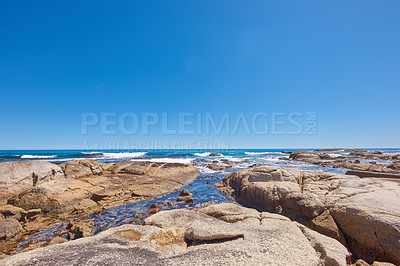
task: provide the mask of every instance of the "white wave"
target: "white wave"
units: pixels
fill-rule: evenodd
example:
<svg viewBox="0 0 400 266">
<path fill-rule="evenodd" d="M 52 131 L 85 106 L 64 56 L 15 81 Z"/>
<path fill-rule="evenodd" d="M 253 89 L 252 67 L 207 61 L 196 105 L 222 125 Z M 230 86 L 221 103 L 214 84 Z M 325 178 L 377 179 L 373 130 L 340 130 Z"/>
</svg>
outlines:
<svg viewBox="0 0 400 266">
<path fill-rule="evenodd" d="M 124 159 L 137 158 L 145 156 L 148 153 L 146 152 L 123 152 L 121 153 L 101 153 L 101 157 L 97 159 Z"/>
<path fill-rule="evenodd" d="M 245 152 L 246 155 L 264 155 L 268 154 L 275 155 L 280 155 L 285 153 L 279 152 Z"/>
<path fill-rule="evenodd" d="M 199 169 L 201 173 L 214 173 L 218 172 L 216 171 L 204 166 L 197 166 L 195 167 Z"/>
<path fill-rule="evenodd" d="M 56 158 L 54 159 L 53 157 L 52 159 L 48 159 L 44 161 L 53 162 L 64 162 L 71 161 L 80 160 L 84 160 L 88 158 Z"/>
<path fill-rule="evenodd" d="M 133 159 L 130 161 L 149 161 L 153 162 L 170 163 L 176 163 L 191 164 L 191 162 L 195 159 L 183 158 L 150 158 L 148 159 Z"/>
<path fill-rule="evenodd" d="M 49 156 L 45 155 L 23 155 L 22 154 L 21 159 L 48 159 L 55 158 L 58 156 L 56 155 L 47 155 Z"/>
<path fill-rule="evenodd" d="M 103 153 L 101 152 L 82 152 L 82 154 L 88 155 L 101 154 Z"/>
<path fill-rule="evenodd" d="M 329 153 L 328 155 L 331 157 L 335 157 L 333 158 L 338 157 L 340 157 L 345 154 L 341 153 Z"/>
<path fill-rule="evenodd" d="M 203 152 L 205 153 L 194 153 L 193 155 L 201 157 L 207 157 L 212 153 L 208 152 Z"/>
<path fill-rule="evenodd" d="M 234 162 L 241 162 L 245 160 L 246 159 L 240 158 L 229 156 L 223 156 L 223 160 L 224 159 Z"/>
</svg>

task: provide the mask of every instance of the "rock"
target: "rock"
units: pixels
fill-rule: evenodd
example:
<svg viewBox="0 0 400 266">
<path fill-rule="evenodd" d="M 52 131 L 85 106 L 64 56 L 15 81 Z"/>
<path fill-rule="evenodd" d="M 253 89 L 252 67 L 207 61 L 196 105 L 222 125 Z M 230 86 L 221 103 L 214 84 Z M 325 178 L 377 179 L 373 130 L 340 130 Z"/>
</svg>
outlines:
<svg viewBox="0 0 400 266">
<path fill-rule="evenodd" d="M 355 256 L 363 259 L 370 263 L 374 261 L 387 261 L 400 265 L 400 209 L 393 206 L 400 206 L 400 190 L 399 183 L 394 179 L 390 180 L 370 178 L 362 178 L 352 175 L 345 175 L 321 172 L 313 172 L 264 166 L 260 166 L 256 168 L 242 170 L 225 177 L 223 181 L 217 185 L 221 192 L 245 204 L 261 211 L 278 212 L 300 223 L 338 240 L 347 245 Z"/>
<path fill-rule="evenodd" d="M 150 207 L 149 211 L 147 212 L 151 214 L 152 214 L 156 213 L 160 211 L 160 207 L 162 207 L 156 203 L 153 203 Z"/>
<path fill-rule="evenodd" d="M 302 150 L 290 153 L 290 159 L 312 164 L 328 167 L 341 168 L 359 171 L 400 174 L 400 171 L 383 164 L 377 164 L 377 161 L 385 162 L 390 161 L 395 162 L 400 155 L 393 155 L 383 154 L 379 151 L 372 151 L 353 149 L 319 149 L 321 150 L 307 151 Z M 329 151 L 345 151 L 348 153 L 323 153 Z M 361 160 L 369 160 L 369 163 L 361 163 Z"/>
<path fill-rule="evenodd" d="M 208 164 L 207 167 L 212 170 L 217 171 L 221 171 L 232 168 L 232 165 L 228 165 L 214 164 Z"/>
<path fill-rule="evenodd" d="M 293 160 L 304 161 L 314 161 L 325 160 L 329 160 L 334 159 L 325 153 L 322 153 L 314 151 L 303 150 L 299 150 L 299 151 L 292 152 L 289 156 L 289 158 Z"/>
<path fill-rule="evenodd" d="M 223 156 L 219 153 L 211 153 L 207 156 L 212 157 L 216 157 Z"/>
<path fill-rule="evenodd" d="M 398 163 L 393 163 L 389 165 L 388 164 L 387 168 L 398 171 L 400 171 L 400 164 Z"/>
<path fill-rule="evenodd" d="M 145 220 L 145 225 L 125 225 L 107 230 L 93 237 L 83 238 L 59 245 L 53 245 L 15 255 L 4 260 L 4 264 L 17 265 L 24 265 L 39 261 L 41 265 L 53 265 L 68 257 L 68 264 L 93 264 L 100 265 L 110 263 L 118 265 L 152 264 L 163 265 L 208 265 L 212 264 L 221 265 L 345 265 L 348 255 L 338 242 L 311 231 L 304 234 L 297 224 L 280 215 L 275 214 L 271 217 L 262 219 L 257 225 L 241 221 L 229 223 L 202 213 L 182 209 L 158 212 Z M 214 208 L 213 213 L 222 213 L 235 216 L 255 212 L 234 204 Z"/>
<path fill-rule="evenodd" d="M 201 173 L 197 168 L 192 165 L 177 163 L 159 163 L 144 161 L 123 161 L 116 163 L 108 169 L 113 173 L 130 173 L 136 175 L 144 175 L 161 178 L 176 180 L 184 179 L 185 176 L 197 176 Z"/>
<path fill-rule="evenodd" d="M 181 228 L 168 228 L 165 230 L 163 230 L 152 235 L 151 236 L 151 240 L 155 241 L 158 245 L 162 247 L 166 247 L 174 245 L 178 245 L 184 247 L 186 247 L 185 236 L 185 230 Z"/>
<path fill-rule="evenodd" d="M 65 174 L 66 178 L 73 179 L 78 179 L 84 177 L 86 177 L 92 175 L 92 172 L 89 167 L 86 166 L 81 164 L 80 165 L 78 161 L 70 161 L 60 165 L 62 168 Z"/>
<path fill-rule="evenodd" d="M 2 218 L 1 216 L 0 221 L 0 246 L 2 246 L 11 242 L 15 241 L 20 238 L 23 231 L 24 231 L 22 227 L 18 221 L 16 219 L 12 218 Z"/>
<path fill-rule="evenodd" d="M 350 263 L 350 255 L 345 246 L 344 246 L 339 242 L 334 239 L 318 233 L 300 224 L 297 225 L 310 242 L 314 249 L 319 253 L 325 255 L 324 261 L 324 265 L 345 265 Z"/>
<path fill-rule="evenodd" d="M 223 204 L 211 205 L 200 210 L 200 212 L 204 213 L 208 215 L 216 218 L 225 222 L 234 223 L 242 221 L 247 221 L 254 220 L 254 223 L 260 223 L 260 214 L 257 210 L 248 208 L 241 208 L 234 204 L 226 203 L 221 203 Z"/>
<path fill-rule="evenodd" d="M 194 201 L 192 197 L 191 198 L 192 194 L 188 192 L 188 191 L 184 189 L 184 190 L 181 191 L 178 198 L 177 199 L 178 202 L 185 202 L 189 205 L 193 205 Z"/>
<path fill-rule="evenodd" d="M 192 194 L 190 193 L 185 189 L 181 191 L 179 195 L 180 196 L 192 196 Z"/>
<path fill-rule="evenodd" d="M 42 209 L 31 209 L 27 211 L 27 219 L 31 219 L 37 216 L 38 215 L 40 215 L 42 211 L 40 210 Z"/>
<path fill-rule="evenodd" d="M 0 213 L 6 218 L 12 218 L 17 220 L 21 222 L 24 221 L 27 216 L 28 212 L 23 209 L 12 205 L 2 205 L 4 206 L 0 206 Z"/>
<path fill-rule="evenodd" d="M 93 221 L 89 220 L 81 220 L 77 222 L 70 222 L 67 227 L 70 231 L 70 239 L 72 240 L 80 238 L 85 237 L 93 236 L 93 229 L 94 225 Z"/>
<path fill-rule="evenodd" d="M 109 164 L 97 161 L 96 160 L 84 159 L 85 160 L 70 161 L 60 164 L 60 165 L 63 170 L 65 174 L 66 178 L 80 178 L 92 175 L 100 175 L 109 168 L 113 166 L 115 164 Z"/>
<path fill-rule="evenodd" d="M 89 213 L 106 209 L 116 206 L 144 199 L 149 199 L 168 192 L 178 189 L 194 180 L 201 173 L 194 166 L 181 164 L 143 162 L 128 162 L 117 163 L 110 168 L 104 169 L 104 165 L 100 165 L 103 169 L 103 174 L 87 176 L 77 175 L 73 178 L 66 172 L 70 178 L 61 180 L 54 180 L 43 183 L 16 195 L 12 196 L 7 203 L 26 209 L 41 209 L 44 214 L 48 213 L 66 216 L 65 215 Z M 137 171 L 143 171 L 144 175 L 136 175 L 127 173 L 133 171 L 134 167 L 138 167 Z M 83 165 L 72 162 L 69 162 L 71 166 L 78 165 L 89 168 Z M 108 173 L 109 170 L 117 173 Z"/>
<path fill-rule="evenodd" d="M 194 199 L 190 196 L 179 196 L 177 199 L 178 202 L 185 202 L 189 205 L 193 205 L 194 201 Z"/>
<path fill-rule="evenodd" d="M 61 168 L 57 165 L 48 162 L 42 161 L 14 161 L 12 162 L 6 162 L 0 163 L 0 189 L 8 192 L 9 193 L 15 193 L 21 191 L 25 189 L 29 189 L 37 185 L 50 180 L 60 180 L 65 178 L 64 174 Z"/>
<path fill-rule="evenodd" d="M 348 170 L 346 173 L 346 175 L 355 175 L 362 178 L 368 177 L 371 178 L 393 178 L 400 179 L 400 174 L 389 173 L 385 173 L 369 171 L 362 171 L 352 170 Z"/>
<path fill-rule="evenodd" d="M 54 180 L 39 185 L 31 189 L 21 193 L 10 199 L 9 203 L 25 209 L 40 209 L 45 213 L 51 213 L 55 214 L 62 213 L 71 213 L 75 211 L 94 210 L 97 206 L 96 202 L 90 200 L 92 194 L 90 190 L 94 187 L 89 183 L 79 180 L 70 179 L 72 180 L 64 180 Z"/>
<path fill-rule="evenodd" d="M 359 171 L 380 172 L 378 173 L 388 173 L 392 172 L 392 170 L 384 167 L 384 165 L 379 165 L 372 163 L 343 163 L 342 166 L 344 168 Z"/>
<path fill-rule="evenodd" d="M 90 168 L 91 171 L 93 175 L 100 175 L 114 165 L 113 163 L 105 163 L 94 160 L 86 159 L 78 161 L 80 164 Z"/>
<path fill-rule="evenodd" d="M 57 236 L 58 237 L 53 238 L 49 243 L 48 245 L 52 245 L 64 243 L 69 241 L 65 238 Z"/>
<path fill-rule="evenodd" d="M 136 241 L 141 239 L 142 235 L 143 234 L 139 232 L 131 229 L 127 229 L 129 230 L 123 230 L 115 232 L 115 236 L 116 235 L 122 238 L 126 238 L 132 240 L 136 240 Z"/>
</svg>

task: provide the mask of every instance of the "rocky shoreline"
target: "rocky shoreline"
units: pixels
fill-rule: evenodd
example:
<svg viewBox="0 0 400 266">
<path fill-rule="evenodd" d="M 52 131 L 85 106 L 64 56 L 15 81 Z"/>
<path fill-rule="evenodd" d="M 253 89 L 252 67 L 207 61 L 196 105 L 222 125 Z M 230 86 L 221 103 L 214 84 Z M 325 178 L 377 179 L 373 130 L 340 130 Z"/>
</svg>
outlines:
<svg viewBox="0 0 400 266">
<path fill-rule="evenodd" d="M 42 161 L 25 161 L 0 163 L 0 192 L 2 200 L 0 207 L 0 245 L 3 252 L 11 254 L 17 247 L 18 242 L 41 230 L 56 224 L 60 221 L 66 221 L 89 214 L 103 211 L 113 207 L 152 198 L 162 194 L 176 190 L 192 182 L 200 173 L 198 169 L 191 165 L 172 163 L 135 162 L 125 161 L 107 164 L 92 160 L 83 160 L 81 161 L 71 161 L 58 165 Z M 85 222 L 78 224 L 72 223 L 68 229 L 81 231 L 85 226 Z M 62 232 L 66 235 L 70 232 Z M 31 248 L 37 247 L 34 244 Z"/>
<path fill-rule="evenodd" d="M 218 185 L 221 192 L 245 205 L 264 211 L 281 214 L 318 232 L 333 238 L 349 248 L 353 255 L 358 258 L 362 258 L 370 263 L 374 261 L 388 261 L 400 265 L 400 187 L 398 181 L 375 178 L 361 178 L 357 176 L 336 174 L 324 172 L 315 172 L 281 168 L 264 165 L 255 168 L 242 170 L 227 176 Z"/>
<path fill-rule="evenodd" d="M 327 167 L 347 169 L 349 174 L 364 177 L 391 178 L 400 178 L 400 155 L 398 154 L 391 155 L 383 153 L 379 151 L 374 151 L 354 149 L 322 149 L 318 150 L 312 151 L 303 150 L 292 152 L 290 153 L 289 160 L 301 162 Z M 338 151 L 349 152 L 347 153 L 328 153 Z"/>
<path fill-rule="evenodd" d="M 350 254 L 345 247 L 335 240 L 315 232 L 283 216 L 265 212 L 261 213 L 253 209 L 246 208 L 236 204 L 224 203 L 204 208 L 199 211 L 181 209 L 160 212 L 146 219 L 144 225 L 126 225 L 108 230 L 93 237 L 83 238 L 65 243 L 37 249 L 13 256 L 3 262 L 8 265 L 109 265 L 141 264 L 162 265 L 203 265 L 207 264 L 230 265 L 346 265 L 350 258 Z"/>
<path fill-rule="evenodd" d="M 220 192 L 246 207 L 228 202 L 199 209 L 179 209 L 164 211 L 162 205 L 155 203 L 151 205 L 144 220 L 127 219 L 125 225 L 107 230 L 93 236 L 93 220 L 80 218 L 95 213 L 100 213 L 117 206 L 150 199 L 182 188 L 190 184 L 200 175 L 200 171 L 193 165 L 178 163 L 159 163 L 148 161 L 122 161 L 115 163 L 104 163 L 88 159 L 55 164 L 43 161 L 17 161 L 0 163 L 0 250 L 2 254 L 0 264 L 13 265 L 58 265 L 66 253 L 70 260 L 60 264 L 105 264 L 109 261 L 124 264 L 148 263 L 153 264 L 203 264 L 207 263 L 234 264 L 344 265 L 354 263 L 358 265 L 379 264 L 378 261 L 400 265 L 400 188 L 399 155 L 389 155 L 378 152 L 352 149 L 328 149 L 323 150 L 291 152 L 285 160 L 346 170 L 345 174 L 301 170 L 267 165 L 248 165 L 249 169 L 233 170 L 215 185 Z M 51 241 L 33 241 L 25 245 L 23 254 L 17 248 L 20 243 L 41 230 L 62 222 L 69 224 L 55 232 Z M 236 166 L 233 162 L 220 158 L 221 154 L 212 154 L 206 167 L 214 171 L 222 171 Z M 192 192 L 181 190 L 176 200 L 189 206 L 193 204 Z M 332 153 L 340 150 L 346 153 Z"/>
</svg>

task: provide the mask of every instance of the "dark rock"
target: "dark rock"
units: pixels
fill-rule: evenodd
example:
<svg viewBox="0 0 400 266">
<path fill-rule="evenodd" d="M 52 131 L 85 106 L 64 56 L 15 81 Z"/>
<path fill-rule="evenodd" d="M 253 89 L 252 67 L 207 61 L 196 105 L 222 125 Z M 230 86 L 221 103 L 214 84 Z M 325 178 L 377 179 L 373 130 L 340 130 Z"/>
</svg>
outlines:
<svg viewBox="0 0 400 266">
<path fill-rule="evenodd" d="M 194 199 L 190 196 L 179 196 L 177 199 L 178 202 L 185 202 L 189 205 L 193 205 L 194 201 Z"/>
<path fill-rule="evenodd" d="M 185 189 L 181 191 L 179 195 L 180 196 L 189 196 L 193 195 L 190 193 Z"/>
</svg>

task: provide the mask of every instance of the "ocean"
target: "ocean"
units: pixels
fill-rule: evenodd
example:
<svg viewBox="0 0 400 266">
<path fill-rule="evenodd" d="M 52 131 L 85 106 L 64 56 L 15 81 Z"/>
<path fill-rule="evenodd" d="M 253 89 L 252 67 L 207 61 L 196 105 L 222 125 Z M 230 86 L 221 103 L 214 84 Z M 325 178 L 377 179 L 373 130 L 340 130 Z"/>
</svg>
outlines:
<svg viewBox="0 0 400 266">
<path fill-rule="evenodd" d="M 149 160 L 169 162 L 187 162 L 196 159 L 207 158 L 210 153 L 218 153 L 229 160 L 253 160 L 257 159 L 268 160 L 275 160 L 280 157 L 288 156 L 287 152 L 299 150 L 314 150 L 312 149 L 242 149 L 208 150 L 172 150 L 167 150 L 0 150 L 0 162 L 8 161 L 27 160 L 42 160 L 56 163 L 60 163 L 71 160 L 92 159 L 98 160 L 104 162 L 113 162 L 125 160 Z M 390 149 L 365 149 L 368 150 L 376 150 L 390 154 L 400 154 L 400 149 L 396 148 Z M 329 152 L 334 156 L 338 153 L 343 153 L 346 151 L 338 151 L 334 152 Z"/>
</svg>

